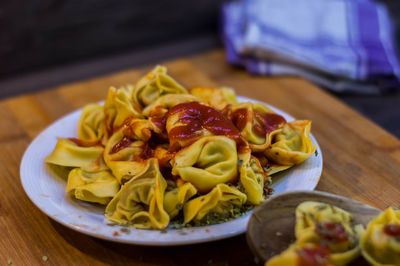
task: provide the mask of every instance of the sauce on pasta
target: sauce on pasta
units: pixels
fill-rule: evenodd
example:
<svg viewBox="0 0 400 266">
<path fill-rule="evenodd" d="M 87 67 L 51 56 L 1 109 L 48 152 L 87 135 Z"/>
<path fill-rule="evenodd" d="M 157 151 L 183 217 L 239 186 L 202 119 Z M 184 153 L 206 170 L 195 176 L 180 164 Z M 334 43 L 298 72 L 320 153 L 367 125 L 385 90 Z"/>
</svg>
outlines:
<svg viewBox="0 0 400 266">
<path fill-rule="evenodd" d="M 400 225 L 392 224 L 388 224 L 386 225 L 385 225 L 384 229 L 384 233 L 390 236 L 396 237 L 400 237 Z"/>
<path fill-rule="evenodd" d="M 169 110 L 167 117 L 177 114 L 179 117 L 179 122 L 184 124 L 172 128 L 168 134 L 168 137 L 173 140 L 187 140 L 194 139 L 201 136 L 203 128 L 209 131 L 214 135 L 222 135 L 227 136 L 235 140 L 239 146 L 244 144 L 239 131 L 232 122 L 225 117 L 221 112 L 211 107 L 195 102 L 189 102 L 176 105 Z"/>
<path fill-rule="evenodd" d="M 278 128 L 281 125 L 286 123 L 286 121 L 281 115 L 273 113 L 263 113 L 256 110 L 254 110 L 254 117 L 258 124 L 254 123 L 253 128 L 255 134 L 260 136 L 261 137 L 265 137 L 266 134 L 271 132 Z"/>
<path fill-rule="evenodd" d="M 246 108 L 241 108 L 232 112 L 229 118 L 235 125 L 239 131 L 241 131 L 245 128 L 247 121 L 247 115 L 248 113 Z"/>
<path fill-rule="evenodd" d="M 118 152 L 123 149 L 127 147 L 129 147 L 132 142 L 132 140 L 125 136 L 120 140 L 120 141 L 113 146 L 110 152 L 110 154 L 113 154 Z"/>
<path fill-rule="evenodd" d="M 166 123 L 166 113 L 163 112 L 163 107 L 161 106 L 157 106 L 155 109 L 150 112 L 150 114 L 149 118 L 156 127 L 160 129 L 161 132 L 165 131 Z"/>
<path fill-rule="evenodd" d="M 304 247 L 297 251 L 298 255 L 299 255 L 298 264 L 300 266 L 321 266 L 330 265 L 329 262 L 329 252 L 327 249 L 317 246 L 313 248 Z"/>
<path fill-rule="evenodd" d="M 265 137 L 266 134 L 276 129 L 281 125 L 286 123 L 286 121 L 280 114 L 262 112 L 255 110 L 253 112 L 254 117 L 249 116 L 249 112 L 248 112 L 247 108 L 241 108 L 234 111 L 227 116 L 234 124 L 239 131 L 242 131 L 245 127 L 249 119 L 254 119 L 253 124 L 253 130 L 255 134 L 261 137 Z M 223 111 L 227 112 L 226 110 Z"/>
<path fill-rule="evenodd" d="M 349 239 L 348 238 L 346 231 L 343 226 L 339 223 L 328 222 L 324 222 L 317 225 L 315 231 L 321 238 L 323 242 L 331 243 L 333 242 L 338 243 L 345 242 Z"/>
</svg>

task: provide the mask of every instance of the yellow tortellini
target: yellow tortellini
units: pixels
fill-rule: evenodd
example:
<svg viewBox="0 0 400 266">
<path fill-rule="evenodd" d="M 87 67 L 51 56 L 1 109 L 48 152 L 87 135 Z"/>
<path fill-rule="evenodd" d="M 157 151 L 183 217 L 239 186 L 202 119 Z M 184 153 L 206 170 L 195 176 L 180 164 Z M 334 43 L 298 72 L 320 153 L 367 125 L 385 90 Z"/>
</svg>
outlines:
<svg viewBox="0 0 400 266">
<path fill-rule="evenodd" d="M 400 210 L 396 210 L 392 208 L 388 208 L 378 216 L 369 222 L 366 231 L 361 238 L 361 247 L 364 258 L 373 265 L 400 265 Z"/>
<path fill-rule="evenodd" d="M 167 94 L 187 94 L 187 90 L 183 87 L 167 74 L 167 69 L 162 66 L 156 66 L 154 69 L 136 83 L 135 87 L 132 94 L 134 102 L 138 104 L 142 108 L 146 107 L 154 102 L 160 97 Z"/>
<path fill-rule="evenodd" d="M 164 208 L 165 210 L 169 215 L 171 219 L 175 217 L 183 207 L 185 203 L 197 193 L 197 190 L 191 183 L 187 182 L 165 193 L 164 202 Z"/>
<path fill-rule="evenodd" d="M 167 67 L 157 66 L 134 84 L 121 87 L 110 87 L 104 104 L 88 104 L 83 108 L 77 127 L 76 137 L 59 139 L 52 153 L 46 157 L 45 162 L 65 167 L 61 169 L 69 172 L 66 192 L 80 200 L 107 205 L 105 215 L 107 219 L 118 224 L 142 228 L 165 229 L 171 222 L 171 228 L 202 225 L 206 223 L 218 223 L 238 217 L 260 203 L 272 192 L 270 175 L 288 168 L 304 160 L 315 151 L 309 136 L 311 121 L 297 121 L 287 124 L 284 118 L 263 104 L 255 103 L 238 103 L 234 90 L 226 87 L 209 88 L 195 87 L 188 93 L 185 88 L 167 74 Z M 50 169 L 60 170 L 59 166 Z"/>
<path fill-rule="evenodd" d="M 181 108 L 177 110 L 171 109 L 172 111 L 168 112 L 166 118 L 166 125 L 165 125 L 169 140 L 170 140 L 170 146 L 182 148 L 188 146 L 196 140 L 205 137 L 214 135 L 213 133 L 206 128 L 201 125 L 202 122 L 199 116 L 201 116 L 201 112 L 197 112 L 200 114 L 188 114 L 188 112 L 185 108 Z M 177 134 L 173 132 L 182 128 L 187 130 L 182 131 L 189 131 L 189 133 Z M 195 103 L 195 106 L 203 106 L 205 105 Z M 198 128 L 194 129 L 191 127 L 195 126 L 196 124 Z M 190 135 L 190 137 L 185 137 L 185 135 Z"/>
<path fill-rule="evenodd" d="M 266 149 L 264 153 L 266 157 L 276 163 L 289 166 L 301 163 L 315 153 L 316 149 L 316 145 L 312 146 L 312 141 L 309 136 L 311 125 L 311 121 L 305 120 L 299 120 L 284 125 L 283 128 L 277 130 L 268 135 L 267 140 L 269 148 Z"/>
<path fill-rule="evenodd" d="M 225 112 L 228 117 L 235 125 L 241 133 L 241 134 L 248 142 L 252 152 L 262 152 L 271 145 L 267 141 L 267 135 L 286 124 L 286 120 L 280 115 L 275 113 L 265 105 L 258 103 L 245 102 L 234 104 L 229 108 Z"/>
<path fill-rule="evenodd" d="M 142 115 L 139 106 L 132 101 L 133 86 L 127 85 L 126 87 L 122 87 L 118 89 L 112 87 L 109 89 L 106 101 L 104 105 L 105 121 L 106 132 L 107 136 L 103 143 L 105 143 L 115 130 L 122 126 L 125 121 L 129 118 L 134 117 L 140 118 Z"/>
<path fill-rule="evenodd" d="M 332 205 L 319 202 L 304 202 L 296 208 L 296 220 L 295 233 L 298 245 L 302 245 L 304 243 L 313 243 L 327 248 L 330 254 L 329 259 L 335 265 L 345 265 L 357 257 L 360 253 L 360 249 L 358 245 L 358 237 L 352 225 L 352 218 L 351 214 L 339 208 Z"/>
<path fill-rule="evenodd" d="M 148 228 L 163 229 L 167 227 L 170 219 L 168 214 L 164 209 L 163 205 L 164 199 L 164 195 L 167 184 L 160 172 L 157 159 L 149 159 L 147 166 L 144 170 L 122 186 L 121 190 L 117 194 L 106 207 L 105 214 L 108 220 L 121 225 L 129 225 L 138 228 Z"/>
<path fill-rule="evenodd" d="M 90 172 L 94 172 L 104 170 L 109 168 L 104 164 L 103 156 L 104 148 L 101 146 L 96 146 L 84 147 L 80 146 L 72 139 L 60 138 L 51 154 L 45 158 L 45 162 L 48 163 L 62 166 L 73 167 L 79 167 L 86 171 Z"/>
<path fill-rule="evenodd" d="M 146 126 L 139 122 L 136 129 L 130 129 L 131 136 L 129 138 L 124 135 L 125 127 L 120 129 L 112 135 L 105 147 L 104 158 L 106 164 L 111 170 L 113 174 L 118 180 L 122 184 L 140 172 L 145 168 L 146 164 L 142 159 L 146 159 L 146 149 L 148 149 L 146 141 L 139 137 L 146 138 L 142 127 Z M 148 122 L 145 120 L 139 120 L 138 122 L 142 121 L 146 123 Z"/>
<path fill-rule="evenodd" d="M 184 180 L 193 184 L 200 192 L 207 192 L 209 191 L 218 184 L 229 182 L 237 177 L 237 154 L 235 141 L 227 137 L 221 136 L 211 136 L 207 137 L 204 137 L 177 153 L 172 162 L 173 167 L 172 172 L 173 175 L 178 175 Z"/>
<path fill-rule="evenodd" d="M 183 206 L 184 216 L 184 223 L 188 223 L 193 220 L 201 221 L 207 214 L 211 214 L 216 213 L 222 215 L 229 213 L 234 207 L 240 207 L 246 202 L 247 198 L 245 194 L 241 192 L 235 187 L 224 184 L 218 184 L 207 194 L 203 196 L 198 197 L 189 201 Z"/>
<path fill-rule="evenodd" d="M 105 126 L 104 122 L 105 118 L 104 111 L 102 106 L 97 104 L 88 104 L 83 108 L 78 125 L 78 139 L 89 142 L 95 143 L 101 141 L 104 135 L 105 131 Z"/>
<path fill-rule="evenodd" d="M 351 214 L 342 209 L 329 204 L 319 202 L 307 201 L 300 204 L 296 209 L 296 219 L 295 230 L 296 242 L 290 246 L 287 250 L 269 260 L 265 266 L 286 265 L 346 265 L 359 256 L 360 250 L 358 239 L 358 234 L 352 224 L 352 218 Z"/>
<path fill-rule="evenodd" d="M 236 104 L 237 102 L 235 93 L 233 89 L 227 87 L 215 88 L 197 87 L 193 87 L 195 88 L 190 89 L 190 93 L 209 105 L 219 110 L 220 110 L 224 109 L 227 105 L 232 104 Z"/>
<path fill-rule="evenodd" d="M 248 202 L 252 204 L 257 205 L 261 203 L 264 199 L 264 179 L 265 175 L 263 170 L 257 158 L 251 155 L 250 151 L 246 153 L 239 154 L 239 167 L 240 181 L 246 193 Z"/>
<path fill-rule="evenodd" d="M 295 234 L 298 239 L 304 236 L 314 232 L 318 224 L 322 222 L 341 223 L 345 228 L 347 232 L 352 232 L 351 225 L 352 218 L 351 214 L 335 206 L 329 204 L 318 202 L 308 201 L 300 204 L 296 209 L 296 217 Z"/>
<path fill-rule="evenodd" d="M 168 111 L 172 107 L 181 103 L 196 101 L 200 100 L 196 97 L 192 95 L 188 94 L 168 94 L 158 98 L 157 100 L 143 109 L 143 115 L 148 116 L 150 116 L 151 112 L 155 110 L 156 108 L 160 108 L 162 109 L 164 113 Z"/>
<path fill-rule="evenodd" d="M 162 134 L 166 135 L 163 137 L 168 138 L 166 130 L 166 116 L 169 109 L 181 103 L 199 101 L 198 97 L 188 94 L 167 94 L 159 98 L 154 102 L 143 110 L 143 114 L 148 117 L 151 124 L 155 133 Z"/>
<path fill-rule="evenodd" d="M 86 172 L 79 168 L 74 168 L 76 169 L 71 170 L 68 176 L 68 181 L 66 189 L 66 192 L 70 194 L 75 196 L 75 198 L 85 201 L 98 203 L 102 204 L 106 204 L 116 195 L 119 190 L 120 186 L 118 182 L 114 176 L 107 170 L 96 172 Z"/>
<path fill-rule="evenodd" d="M 265 266 L 290 266 L 309 265 L 313 265 L 330 266 L 334 265 L 330 262 L 329 255 L 330 255 L 328 250 L 317 245 L 311 243 L 307 243 L 301 246 L 294 244 L 280 254 L 273 257 L 265 263 Z"/>
<path fill-rule="evenodd" d="M 285 170 L 289 169 L 292 166 L 290 165 L 281 165 L 273 163 L 270 163 L 267 170 L 268 175 L 272 175 Z"/>
</svg>

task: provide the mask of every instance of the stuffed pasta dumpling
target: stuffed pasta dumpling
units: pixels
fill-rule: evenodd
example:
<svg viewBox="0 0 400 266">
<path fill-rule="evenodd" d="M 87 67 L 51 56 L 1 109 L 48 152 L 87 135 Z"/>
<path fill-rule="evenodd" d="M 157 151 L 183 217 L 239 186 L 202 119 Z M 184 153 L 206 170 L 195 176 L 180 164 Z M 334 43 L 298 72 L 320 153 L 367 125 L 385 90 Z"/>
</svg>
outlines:
<svg viewBox="0 0 400 266">
<path fill-rule="evenodd" d="M 239 154 L 239 164 L 238 162 L 239 168 L 240 182 L 244 189 L 248 202 L 254 205 L 259 205 L 264 199 L 264 179 L 271 180 L 265 174 L 257 158 L 251 155 L 250 151 L 248 152 Z"/>
<path fill-rule="evenodd" d="M 241 192 L 235 187 L 224 184 L 218 184 L 207 194 L 196 198 L 189 201 L 183 206 L 184 214 L 184 223 L 188 223 L 193 220 L 199 221 L 203 219 L 206 215 L 211 214 L 216 214 L 217 216 L 221 216 L 229 214 L 231 210 L 235 207 L 241 207 L 245 203 L 247 198 L 245 194 Z"/>
<path fill-rule="evenodd" d="M 87 146 L 80 146 L 80 141 L 76 139 L 59 138 L 57 143 L 52 153 L 45 158 L 45 162 L 57 165 L 69 167 L 79 167 L 88 172 L 95 172 L 108 169 L 104 162 L 103 157 L 104 148 L 100 145 L 85 147 Z"/>
<path fill-rule="evenodd" d="M 118 193 L 107 206 L 105 213 L 106 218 L 115 223 L 122 225 L 128 225 L 137 228 L 146 228 L 161 229 L 166 228 L 169 222 L 169 217 L 163 206 L 165 190 L 167 186 L 166 182 L 159 170 L 157 159 L 148 159 L 146 168 L 143 171 L 123 185 L 121 189 Z"/>
<path fill-rule="evenodd" d="M 242 142 L 242 138 L 239 131 L 235 127 L 233 123 L 229 120 L 219 111 L 209 106 L 196 102 L 189 102 L 185 103 L 179 104 L 170 109 L 167 115 L 166 128 L 172 149 L 178 149 L 186 146 L 203 137 L 215 135 L 219 135 L 226 136 L 238 142 Z"/>
<path fill-rule="evenodd" d="M 169 94 L 159 97 L 155 102 L 148 106 L 143 110 L 143 114 L 148 117 L 153 126 L 155 132 L 159 134 L 166 134 L 166 121 L 168 112 L 172 107 L 182 103 L 188 102 L 199 101 L 198 97 L 188 94 Z"/>
<path fill-rule="evenodd" d="M 105 162 L 115 176 L 121 184 L 125 182 L 143 170 L 146 164 L 144 160 L 151 157 L 151 150 L 148 146 L 147 141 L 151 136 L 150 130 L 148 127 L 148 121 L 141 119 L 132 119 L 129 124 L 124 126 L 114 133 L 107 143 L 105 148 L 104 157 Z"/>
<path fill-rule="evenodd" d="M 378 216 L 369 222 L 366 231 L 361 238 L 361 243 L 362 255 L 367 261 L 373 265 L 400 265 L 400 210 L 396 210 L 392 208 L 388 208 Z"/>
<path fill-rule="evenodd" d="M 74 168 L 76 169 L 71 170 L 68 176 L 68 181 L 66 189 L 66 192 L 70 194 L 75 196 L 75 198 L 85 201 L 98 203 L 102 204 L 106 204 L 116 195 L 119 190 L 120 186 L 116 178 L 107 170 L 96 172 L 86 172 L 79 168 Z"/>
<path fill-rule="evenodd" d="M 156 66 L 154 69 L 137 82 L 133 91 L 133 101 L 137 104 L 142 108 L 144 108 L 154 102 L 160 97 L 167 94 L 187 94 L 187 90 L 183 87 L 167 74 L 167 70 L 166 67 L 160 66 Z"/>
<path fill-rule="evenodd" d="M 165 210 L 169 215 L 171 219 L 178 215 L 179 211 L 183 209 L 184 204 L 197 193 L 197 189 L 190 183 L 188 182 L 183 183 L 185 184 L 180 185 L 177 187 L 170 190 L 165 193 L 164 202 L 164 208 Z"/>
<path fill-rule="evenodd" d="M 307 243 L 303 245 L 296 245 L 298 244 L 291 245 L 288 249 L 284 251 L 280 254 L 273 257 L 265 263 L 265 266 L 334 266 L 329 258 L 330 253 L 327 249 L 311 243 Z"/>
<path fill-rule="evenodd" d="M 129 85 L 128 86 L 117 89 L 114 86 L 109 89 L 106 101 L 104 105 L 105 120 L 106 134 L 104 142 L 104 145 L 109 138 L 110 138 L 114 131 L 121 127 L 125 121 L 129 118 L 138 118 L 142 117 L 141 111 L 138 105 L 133 102 L 131 98 L 133 86 Z"/>
<path fill-rule="evenodd" d="M 232 104 L 236 104 L 237 102 L 235 92 L 230 88 L 225 87 L 217 88 L 195 87 L 191 89 L 190 88 L 190 93 L 209 105 L 219 110 L 220 110 L 224 109 L 227 105 Z"/>
<path fill-rule="evenodd" d="M 260 152 L 265 150 L 270 145 L 267 142 L 267 135 L 273 131 L 282 127 L 287 121 L 280 115 L 275 113 L 265 105 L 257 103 L 245 102 L 247 103 L 240 103 L 232 105 L 225 113 L 229 119 L 233 122 L 242 135 L 248 142 L 253 152 Z"/>
<path fill-rule="evenodd" d="M 237 154 L 235 141 L 227 137 L 221 136 L 211 136 L 207 137 L 204 137 L 187 147 L 177 153 L 172 161 L 173 168 L 171 173 L 174 175 L 180 176 L 183 180 L 191 183 L 201 192 L 207 192 L 209 191 L 218 184 L 229 182 L 234 180 L 237 176 Z"/>
<path fill-rule="evenodd" d="M 200 99 L 190 94 L 168 94 L 160 97 L 155 101 L 145 108 L 143 110 L 143 115 L 147 116 L 148 117 L 155 108 L 160 107 L 166 112 L 174 106 L 183 103 L 187 102 L 200 101 Z"/>
<path fill-rule="evenodd" d="M 270 133 L 267 137 L 268 148 L 264 152 L 265 156 L 270 160 L 281 165 L 285 165 L 289 166 L 301 163 L 315 153 L 317 146 L 312 144 L 312 140 L 309 136 L 311 125 L 311 121 L 305 120 L 298 120 L 284 125 L 281 129 L 278 129 Z"/>
<path fill-rule="evenodd" d="M 312 243 L 327 249 L 329 252 L 329 260 L 334 265 L 345 265 L 357 257 L 360 253 L 360 249 L 358 243 L 358 237 L 352 225 L 352 218 L 351 214 L 337 207 L 327 204 L 319 202 L 312 202 L 310 201 L 301 203 L 296 210 L 296 220 L 295 233 L 297 241 L 296 244 L 300 245 L 300 246 L 306 243 Z"/>
<path fill-rule="evenodd" d="M 105 117 L 104 113 L 103 106 L 96 104 L 88 104 L 83 108 L 78 125 L 78 139 L 83 141 L 96 143 L 101 141 L 104 135 L 105 131 Z"/>
<path fill-rule="evenodd" d="M 360 252 L 358 236 L 352 225 L 352 218 L 351 214 L 342 209 L 329 204 L 319 202 L 307 201 L 300 204 L 296 209 L 296 219 L 295 230 L 296 242 L 286 250 L 280 254 L 273 257 L 264 265 L 269 266 L 276 266 L 280 265 L 295 266 L 300 265 L 335 266 L 346 265 L 359 256 Z"/>
</svg>

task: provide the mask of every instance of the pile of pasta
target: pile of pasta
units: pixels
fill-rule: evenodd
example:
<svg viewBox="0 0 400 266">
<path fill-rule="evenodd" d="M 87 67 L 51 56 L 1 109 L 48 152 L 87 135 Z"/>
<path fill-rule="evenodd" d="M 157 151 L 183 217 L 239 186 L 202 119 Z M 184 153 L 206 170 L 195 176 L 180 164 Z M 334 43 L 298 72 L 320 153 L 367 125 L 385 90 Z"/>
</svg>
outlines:
<svg viewBox="0 0 400 266">
<path fill-rule="evenodd" d="M 157 66 L 135 84 L 119 88 L 110 87 L 104 105 L 90 104 L 84 107 L 79 121 L 77 138 L 60 138 L 51 154 L 44 160 L 48 163 L 72 168 L 69 173 L 66 191 L 77 199 L 106 205 L 105 214 L 107 219 L 117 224 L 141 228 L 165 229 L 171 220 L 180 218 L 184 225 L 196 224 L 210 217 L 234 217 L 242 207 L 259 205 L 271 192 L 271 175 L 304 161 L 317 151 L 309 136 L 311 122 L 307 120 L 288 122 L 265 105 L 257 103 L 238 103 L 234 91 L 228 88 L 192 88 L 190 92 L 168 75 L 165 67 Z"/>
<path fill-rule="evenodd" d="M 336 266 L 347 265 L 362 255 L 369 264 L 374 265 L 400 265 L 400 210 L 389 208 L 373 219 L 368 224 L 366 230 L 361 224 L 353 226 L 352 219 L 352 215 L 348 212 L 342 209 L 332 205 L 320 202 L 307 201 L 300 204 L 296 210 L 296 217 L 295 232 L 296 242 L 286 250 L 280 254 L 273 257 L 265 263 L 265 266 L 277 266 L 284 265 L 289 266 L 306 265 L 327 266 L 332 265 Z"/>
</svg>

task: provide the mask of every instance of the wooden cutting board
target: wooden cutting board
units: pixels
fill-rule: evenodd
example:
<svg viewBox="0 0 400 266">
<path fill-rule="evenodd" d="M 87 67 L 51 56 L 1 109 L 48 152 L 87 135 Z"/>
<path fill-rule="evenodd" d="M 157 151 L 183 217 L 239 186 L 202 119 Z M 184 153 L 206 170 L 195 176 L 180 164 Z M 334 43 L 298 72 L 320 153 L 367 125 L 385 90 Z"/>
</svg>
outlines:
<svg viewBox="0 0 400 266">
<path fill-rule="evenodd" d="M 49 265 L 118 265 L 127 264 L 150 265 L 251 265 L 255 263 L 254 258 L 247 246 L 243 235 L 226 240 L 203 244 L 178 247 L 145 247 L 113 243 L 93 238 L 73 231 L 50 219 L 36 208 L 23 191 L 19 178 L 19 167 L 22 156 L 30 141 L 42 130 L 58 118 L 88 103 L 105 99 L 109 86 L 118 86 L 134 82 L 152 66 L 143 69 L 127 71 L 67 85 L 49 90 L 0 101 L 0 108 L 0 242 L 0 265 L 6 265 L 9 259 L 13 265 L 38 264 Z M 395 137 L 327 93 L 319 88 L 302 79 L 293 77 L 277 77 L 271 78 L 250 76 L 244 71 L 232 68 L 225 63 L 224 56 L 220 50 L 195 56 L 174 60 L 165 63 L 171 75 L 188 88 L 195 86 L 232 86 L 238 94 L 270 103 L 299 119 L 309 119 L 313 121 L 312 132 L 320 144 L 323 153 L 324 163 L 323 173 L 316 189 L 349 197 L 382 209 L 391 206 L 400 207 L 400 141 Z"/>
</svg>

